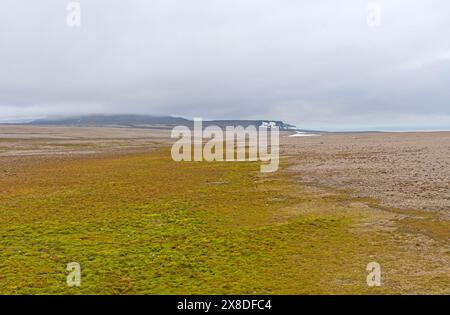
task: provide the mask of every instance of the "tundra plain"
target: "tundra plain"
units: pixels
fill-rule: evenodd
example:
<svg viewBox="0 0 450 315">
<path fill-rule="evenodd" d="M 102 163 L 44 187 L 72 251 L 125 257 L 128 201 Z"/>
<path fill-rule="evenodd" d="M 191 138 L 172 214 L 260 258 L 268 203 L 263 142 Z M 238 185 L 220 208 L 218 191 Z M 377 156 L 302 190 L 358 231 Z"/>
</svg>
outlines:
<svg viewBox="0 0 450 315">
<path fill-rule="evenodd" d="M 288 133 L 282 134 L 280 171 L 262 175 L 257 162 L 175 162 L 171 160 L 169 130 L 140 128 L 90 127 L 0 126 L 0 294 L 361 294 L 450 294 L 449 156 L 450 133 L 407 133 L 325 134 L 315 137 L 289 137 Z M 366 265 L 373 261 L 381 264 L 382 280 L 380 287 L 368 287 Z M 69 287 L 66 283 L 68 262 L 78 262 L 81 266 L 81 286 Z"/>
</svg>

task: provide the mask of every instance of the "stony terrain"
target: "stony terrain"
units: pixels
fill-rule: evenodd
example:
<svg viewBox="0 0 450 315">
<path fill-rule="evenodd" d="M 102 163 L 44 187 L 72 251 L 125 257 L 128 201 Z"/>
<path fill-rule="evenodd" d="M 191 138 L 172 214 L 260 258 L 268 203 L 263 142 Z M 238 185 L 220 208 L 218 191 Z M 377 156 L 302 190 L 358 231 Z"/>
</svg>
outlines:
<svg viewBox="0 0 450 315">
<path fill-rule="evenodd" d="M 307 137 L 287 137 L 283 138 L 285 154 L 292 156 L 296 165 L 291 168 L 299 173 L 300 180 L 306 183 L 352 189 L 357 195 L 378 198 L 386 205 L 397 208 L 412 209 L 421 209 L 440 213 L 443 217 L 450 218 L 450 132 L 416 133 L 363 133 L 323 134 L 319 136 Z"/>
<path fill-rule="evenodd" d="M 10 125 L 0 125 L 0 157 L 54 155 L 95 154 L 95 153 L 108 152 L 128 151 L 147 149 L 168 141 L 170 133 L 168 129 L 131 128 L 117 127 L 81 127 Z"/>
</svg>

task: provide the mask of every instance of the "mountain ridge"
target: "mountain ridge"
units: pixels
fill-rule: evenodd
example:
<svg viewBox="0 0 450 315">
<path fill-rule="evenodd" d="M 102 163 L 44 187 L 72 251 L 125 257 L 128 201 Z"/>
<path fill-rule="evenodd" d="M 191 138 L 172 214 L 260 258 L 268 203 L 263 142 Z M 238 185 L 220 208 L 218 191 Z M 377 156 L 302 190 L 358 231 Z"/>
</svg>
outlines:
<svg viewBox="0 0 450 315">
<path fill-rule="evenodd" d="M 167 116 L 140 115 L 126 114 L 113 114 L 111 115 L 88 115 L 72 116 L 53 118 L 36 119 L 22 124 L 31 125 L 49 125 L 62 126 L 66 125 L 73 126 L 119 126 L 141 128 L 157 127 L 161 128 L 165 127 L 184 126 L 193 126 L 194 121 L 183 117 Z M 245 127 L 252 125 L 259 126 L 264 123 L 272 122 L 282 130 L 295 130 L 297 127 L 278 120 L 270 120 L 264 119 L 250 120 L 229 119 L 225 120 L 204 120 L 202 125 L 216 125 L 220 127 L 231 126 L 235 126 L 239 125 Z"/>
</svg>

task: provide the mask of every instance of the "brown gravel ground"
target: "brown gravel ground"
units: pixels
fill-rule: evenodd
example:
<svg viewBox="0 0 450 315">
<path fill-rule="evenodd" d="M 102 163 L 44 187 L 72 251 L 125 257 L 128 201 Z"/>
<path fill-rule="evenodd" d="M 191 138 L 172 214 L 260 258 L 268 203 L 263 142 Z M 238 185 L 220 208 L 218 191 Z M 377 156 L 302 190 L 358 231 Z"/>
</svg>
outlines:
<svg viewBox="0 0 450 315">
<path fill-rule="evenodd" d="M 335 187 L 342 189 L 351 189 L 357 196 L 378 198 L 383 205 L 402 209 L 419 209 L 435 212 L 445 219 L 450 219 L 450 132 L 413 132 L 409 133 L 333 133 L 310 137 L 282 137 L 283 154 L 291 157 L 295 164 L 291 169 L 298 173 L 299 178 L 302 182 L 314 185 Z"/>
</svg>

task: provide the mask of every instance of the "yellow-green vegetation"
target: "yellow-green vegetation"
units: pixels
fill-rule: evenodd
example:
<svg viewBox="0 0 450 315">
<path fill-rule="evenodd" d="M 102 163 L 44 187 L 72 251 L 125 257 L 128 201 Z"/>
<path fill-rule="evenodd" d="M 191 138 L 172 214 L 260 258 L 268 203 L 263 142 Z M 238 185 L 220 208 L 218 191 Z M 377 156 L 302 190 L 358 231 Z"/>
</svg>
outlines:
<svg viewBox="0 0 450 315">
<path fill-rule="evenodd" d="M 448 251 L 442 242 L 400 229 L 405 218 L 400 213 L 378 210 L 371 200 L 353 198 L 349 193 L 318 190 L 299 185 L 286 170 L 271 174 L 260 174 L 258 163 L 243 163 L 173 162 L 166 148 L 148 153 L 75 158 L 62 158 L 21 165 L 12 176 L 4 176 L 0 182 L 0 294 L 247 294 L 370 293 L 448 293 Z M 382 287 L 371 288 L 366 285 L 366 266 L 373 260 L 382 265 Z M 77 261 L 82 267 L 81 287 L 68 287 L 66 283 L 66 264 Z M 408 217 L 408 226 L 416 226 L 418 221 Z M 420 224 L 431 224 L 431 219 Z"/>
</svg>

